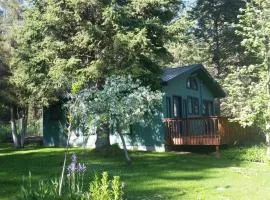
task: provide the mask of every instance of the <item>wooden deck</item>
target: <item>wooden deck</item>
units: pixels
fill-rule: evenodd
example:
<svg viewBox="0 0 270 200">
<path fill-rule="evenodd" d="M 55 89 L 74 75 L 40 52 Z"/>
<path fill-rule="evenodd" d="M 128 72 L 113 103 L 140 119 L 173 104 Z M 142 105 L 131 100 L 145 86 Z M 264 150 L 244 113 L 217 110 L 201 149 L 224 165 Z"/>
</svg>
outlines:
<svg viewBox="0 0 270 200">
<path fill-rule="evenodd" d="M 229 122 L 228 118 L 222 117 L 211 116 L 209 117 L 198 117 L 181 119 L 179 118 L 167 118 L 164 120 L 165 124 L 166 133 L 165 137 L 167 145 L 214 145 L 216 146 L 224 144 L 234 144 L 235 142 L 244 141 L 246 142 L 263 141 L 262 137 L 259 130 L 253 127 L 249 127 L 245 128 L 241 127 L 238 123 Z"/>
</svg>

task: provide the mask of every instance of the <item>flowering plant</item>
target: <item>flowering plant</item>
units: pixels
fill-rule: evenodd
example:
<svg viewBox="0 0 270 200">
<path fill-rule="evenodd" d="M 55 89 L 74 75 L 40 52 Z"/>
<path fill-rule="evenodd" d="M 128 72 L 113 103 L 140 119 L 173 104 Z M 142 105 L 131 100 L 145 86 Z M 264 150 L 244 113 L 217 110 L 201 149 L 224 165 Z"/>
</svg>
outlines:
<svg viewBox="0 0 270 200">
<path fill-rule="evenodd" d="M 87 169 L 86 165 L 83 163 L 78 163 L 77 157 L 74 153 L 71 157 L 71 162 L 68 166 L 67 169 L 68 173 L 67 176 L 68 180 L 69 190 L 74 193 L 78 193 L 83 192 L 84 180 L 84 175 Z"/>
</svg>

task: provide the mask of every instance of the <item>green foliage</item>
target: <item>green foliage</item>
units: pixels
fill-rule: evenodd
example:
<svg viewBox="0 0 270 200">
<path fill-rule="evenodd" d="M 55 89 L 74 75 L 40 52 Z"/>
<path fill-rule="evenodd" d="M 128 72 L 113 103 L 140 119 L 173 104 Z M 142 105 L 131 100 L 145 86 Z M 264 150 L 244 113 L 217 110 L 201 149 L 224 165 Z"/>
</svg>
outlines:
<svg viewBox="0 0 270 200">
<path fill-rule="evenodd" d="M 143 86 L 139 80 L 134 80 L 129 76 L 112 76 L 107 78 L 102 90 L 95 88 L 91 88 L 83 90 L 76 95 L 71 95 L 71 100 L 66 104 L 71 113 L 74 126 L 73 128 L 82 128 L 84 127 L 90 129 L 93 125 L 91 122 L 95 121 L 96 125 L 100 125 L 104 120 L 110 124 L 112 129 L 114 129 L 116 125 L 121 129 L 126 126 L 133 125 L 137 123 L 145 126 L 151 123 L 153 118 L 161 116 L 161 106 L 163 93 L 159 91 L 153 91 L 148 87 Z"/>
<path fill-rule="evenodd" d="M 195 34 L 194 30 L 197 26 L 197 21 L 190 18 L 188 11 L 184 11 L 179 17 L 179 18 L 172 23 L 169 27 L 169 30 L 173 37 L 168 44 L 168 48 L 169 50 L 172 54 L 174 58 L 173 63 L 178 65 L 183 66 L 190 64 L 199 63 L 206 63 L 207 59 L 210 55 L 207 51 L 207 44 L 201 40 L 198 40 L 197 36 Z"/>
<path fill-rule="evenodd" d="M 226 105 L 232 112 L 236 120 L 240 122 L 244 126 L 255 125 L 262 129 L 265 133 L 269 133 L 270 123 L 270 117 L 269 113 L 270 107 L 270 83 L 269 79 L 270 69 L 270 42 L 269 38 L 270 32 L 270 3 L 266 0 L 252 0 L 247 3 L 245 8 L 242 9 L 239 18 L 239 22 L 237 25 L 237 33 L 241 36 L 245 38 L 242 42 L 242 44 L 246 51 L 246 54 L 253 56 L 254 63 L 247 63 L 246 65 L 237 68 L 233 67 L 230 70 L 230 75 L 225 80 L 224 86 L 228 92 L 228 96 Z"/>
<path fill-rule="evenodd" d="M 94 180 L 90 183 L 90 187 L 89 191 L 83 191 L 83 189 L 77 190 L 82 184 L 77 182 L 74 189 L 70 189 L 74 186 L 68 180 L 66 183 L 62 194 L 60 197 L 58 194 L 59 183 L 57 179 L 53 179 L 46 181 L 42 180 L 38 182 L 38 184 L 33 185 L 32 180 L 31 172 L 28 178 L 24 183 L 21 188 L 21 194 L 16 198 L 19 200 L 53 200 L 51 199 L 58 200 L 123 200 L 123 192 L 120 177 L 114 176 L 111 181 L 107 172 L 103 172 L 101 177 L 97 175 L 95 176 Z"/>
<path fill-rule="evenodd" d="M 183 65 L 198 63 L 203 63 L 207 68 L 216 78 L 221 79 L 227 75 L 227 66 L 230 65 L 238 66 L 247 60 L 244 54 L 244 48 L 240 45 L 242 37 L 236 34 L 234 24 L 240 20 L 236 17 L 240 13 L 239 9 L 246 3 L 242 0 L 214 0 L 208 1 L 198 0 L 194 7 L 190 8 L 179 14 L 178 18 L 168 27 L 174 37 L 173 38 L 168 45 L 170 50 L 174 56 L 174 62 L 178 64 Z"/>
<path fill-rule="evenodd" d="M 240 36 L 235 33 L 235 29 L 234 24 L 238 23 L 239 19 L 237 17 L 240 13 L 239 9 L 243 7 L 246 3 L 242 0 L 214 0 L 210 1 L 198 0 L 196 6 L 191 10 L 190 14 L 190 18 L 197 21 L 197 25 L 194 30 L 194 32 L 199 44 L 202 40 L 206 45 L 208 57 L 208 63 L 213 65 L 215 74 L 217 78 L 221 78 L 227 75 L 226 68 L 229 65 L 238 65 L 246 59 L 243 56 L 243 49 L 240 44 L 242 39 Z"/>
<path fill-rule="evenodd" d="M 1 124 L 0 122 L 0 143 L 5 142 L 7 142 L 8 138 L 11 137 L 11 129 L 9 124 Z"/>
<path fill-rule="evenodd" d="M 229 159 L 244 161 L 257 162 L 267 162 L 268 160 L 267 156 L 266 155 L 266 146 L 264 145 L 255 145 L 251 146 L 234 146 L 223 149 L 222 148 L 221 155 Z"/>
<path fill-rule="evenodd" d="M 73 90 L 79 91 L 77 87 L 81 87 L 85 84 L 96 83 L 101 87 L 106 76 L 114 74 L 124 75 L 131 74 L 132 76 L 142 80 L 144 84 L 149 84 L 153 87 L 159 87 L 159 76 L 161 73 L 161 65 L 168 61 L 171 57 L 164 45 L 170 37 L 166 26 L 172 21 L 177 14 L 180 6 L 180 0 L 137 0 L 127 1 L 113 0 L 105 1 L 63 0 L 57 1 L 51 0 L 33 1 L 33 2 L 25 14 L 23 26 L 19 27 L 16 33 L 17 46 L 14 50 L 12 66 L 14 73 L 13 80 L 17 85 L 22 86 L 27 89 L 32 100 L 41 104 L 47 104 L 65 91 L 70 91 L 74 84 Z"/>
<path fill-rule="evenodd" d="M 122 200 L 123 198 L 123 193 L 121 184 L 120 179 L 118 176 L 114 176 L 112 180 L 109 180 L 108 174 L 107 172 L 103 172 L 101 178 L 97 175 L 95 176 L 94 180 L 90 183 L 90 187 L 89 189 L 91 196 L 91 200 Z"/>
<path fill-rule="evenodd" d="M 17 199 L 20 200 L 33 200 L 40 199 L 40 200 L 61 199 L 58 195 L 57 191 L 58 185 L 58 181 L 56 180 L 42 181 L 44 180 L 39 181 L 38 184 L 33 185 L 32 182 L 32 177 L 30 172 L 29 171 L 29 176 L 26 181 L 24 178 L 23 180 L 23 184 L 21 187 L 21 193 L 18 197 Z"/>
<path fill-rule="evenodd" d="M 0 91 L 1 102 L 7 105 L 13 104 L 23 106 L 25 106 L 26 102 L 26 95 L 25 91 L 23 87 L 16 87 L 10 79 L 10 77 L 13 71 L 11 70 L 12 48 L 15 44 L 13 32 L 13 27 L 16 27 L 20 23 L 24 7 L 18 0 L 0 0 L 0 7 L 5 11 L 4 15 L 0 16 L 0 71 L 2 71 L 0 74 L 0 85 L 1 93 Z"/>
</svg>

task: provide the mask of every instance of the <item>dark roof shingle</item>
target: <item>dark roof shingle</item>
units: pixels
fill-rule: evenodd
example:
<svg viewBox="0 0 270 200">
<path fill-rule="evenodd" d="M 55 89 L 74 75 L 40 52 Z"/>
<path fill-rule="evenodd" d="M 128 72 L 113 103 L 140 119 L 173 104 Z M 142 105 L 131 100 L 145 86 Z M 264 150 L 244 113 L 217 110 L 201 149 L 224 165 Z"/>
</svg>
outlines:
<svg viewBox="0 0 270 200">
<path fill-rule="evenodd" d="M 203 66 L 199 64 L 192 64 L 194 65 L 190 65 L 181 67 L 171 68 L 167 68 L 165 69 L 161 78 L 163 82 L 167 82 L 172 79 L 191 70 L 193 70 L 197 68 L 201 68 Z"/>
<path fill-rule="evenodd" d="M 167 68 L 165 69 L 161 78 L 162 82 L 165 83 L 175 78 L 188 72 L 192 73 L 196 71 L 197 74 L 198 72 L 198 77 L 203 80 L 205 85 L 212 91 L 215 97 L 225 97 L 226 95 L 225 91 L 223 89 L 219 84 L 209 73 L 204 67 L 202 64 L 194 64 L 186 66 L 173 68 Z"/>
</svg>

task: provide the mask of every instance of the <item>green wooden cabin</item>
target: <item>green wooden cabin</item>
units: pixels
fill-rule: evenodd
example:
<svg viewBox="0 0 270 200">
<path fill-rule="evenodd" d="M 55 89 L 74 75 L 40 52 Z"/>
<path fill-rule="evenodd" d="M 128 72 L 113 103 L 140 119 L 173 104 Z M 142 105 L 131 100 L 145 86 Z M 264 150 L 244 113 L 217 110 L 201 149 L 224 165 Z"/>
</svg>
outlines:
<svg viewBox="0 0 270 200">
<path fill-rule="evenodd" d="M 203 138 L 206 144 L 213 145 L 217 145 L 216 139 L 209 143 L 206 136 L 216 138 L 218 134 L 217 117 L 219 114 L 219 108 L 215 103 L 220 98 L 225 97 L 225 93 L 219 84 L 213 78 L 201 64 L 195 64 L 187 66 L 165 69 L 161 79 L 165 95 L 162 110 L 163 108 L 164 119 L 155 119 L 151 127 L 135 127 L 126 130 L 125 138 L 129 149 L 140 150 L 144 150 L 165 151 L 166 145 L 183 145 L 192 142 L 192 137 Z M 64 133 L 63 125 L 65 117 L 59 104 L 44 110 L 43 136 L 44 138 L 44 144 L 47 146 L 58 146 L 66 143 L 66 137 Z M 70 142 L 73 146 L 86 146 L 91 148 L 95 148 L 95 142 L 96 138 L 95 131 L 95 126 L 89 134 L 78 133 L 73 135 Z M 110 137 L 111 144 L 117 143 L 122 146 L 119 135 L 112 133 Z M 185 138 L 190 141 L 185 143 Z M 204 144 L 201 140 L 197 143 Z M 182 142 L 180 141 L 182 137 Z"/>
</svg>

